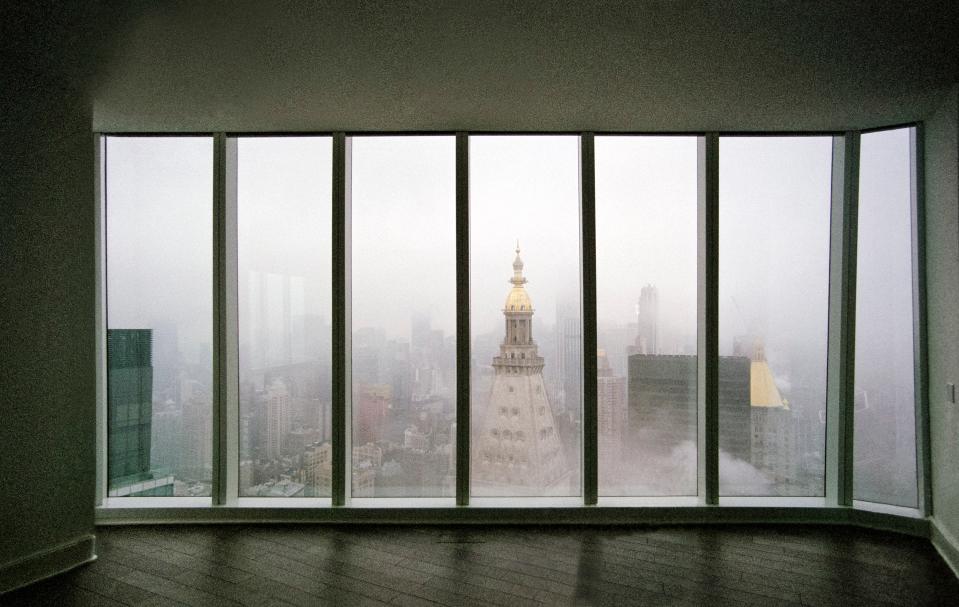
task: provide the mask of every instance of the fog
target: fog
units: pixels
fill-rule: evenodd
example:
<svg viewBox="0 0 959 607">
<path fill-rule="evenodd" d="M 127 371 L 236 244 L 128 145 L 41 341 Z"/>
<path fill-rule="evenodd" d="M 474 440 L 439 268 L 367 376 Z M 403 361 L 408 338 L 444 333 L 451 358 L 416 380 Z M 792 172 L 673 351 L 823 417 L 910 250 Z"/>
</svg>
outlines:
<svg viewBox="0 0 959 607">
<path fill-rule="evenodd" d="M 830 137 L 723 137 L 720 144 L 720 354 L 756 356 L 756 345 L 762 346 L 776 386 L 802 425 L 803 452 L 823 452 L 826 344 L 832 142 Z M 108 323 L 111 328 L 152 328 L 167 332 L 183 361 L 208 365 L 212 340 L 212 139 L 110 137 L 107 146 L 107 245 Z M 697 278 L 697 138 L 608 136 L 596 138 L 597 303 L 601 348 L 607 349 L 615 376 L 626 377 L 626 350 L 636 339 L 637 305 L 643 286 L 652 285 L 658 294 L 660 343 L 652 354 L 695 354 Z M 392 339 L 409 341 L 413 316 L 427 316 L 433 329 L 455 334 L 455 138 L 418 137 L 357 137 L 352 139 L 350 252 L 353 329 L 376 328 Z M 541 340 L 545 343 L 561 309 L 576 316 L 580 295 L 580 215 L 578 138 L 573 136 L 475 136 L 470 138 L 470 310 L 473 336 L 494 344 L 502 328 L 502 310 L 518 242 Z M 331 305 L 331 138 L 327 137 L 242 138 L 238 147 L 238 210 L 240 347 L 263 336 L 329 324 Z M 862 494 L 910 502 L 909 486 L 868 493 L 870 474 L 877 477 L 892 464 L 909 471 L 912 359 L 908 131 L 863 135 L 857 314 L 857 386 L 868 414 L 857 415 L 857 429 L 877 441 L 857 441 L 857 461 L 863 471 Z M 751 478 L 756 469 L 747 462 L 727 457 L 720 470 L 727 478 Z M 267 318 L 262 309 L 285 309 L 294 319 Z M 542 352 L 550 375 L 558 364 L 552 350 Z"/>
<path fill-rule="evenodd" d="M 733 327 L 724 333 L 724 347 L 734 334 L 758 330 L 782 333 L 785 340 L 824 334 L 822 318 L 806 314 L 804 299 L 822 299 L 827 288 L 829 159 L 829 138 L 729 138 L 722 141 L 722 314 Z M 429 313 L 434 326 L 452 334 L 455 327 L 455 162 L 453 137 L 358 137 L 353 139 L 352 299 L 354 327 L 377 326 L 398 337 L 407 336 L 413 313 Z M 181 341 L 208 341 L 209 330 L 198 321 L 197 306 L 210 298 L 212 144 L 207 138 L 109 138 L 109 249 L 124 252 L 110 256 L 110 285 L 139 294 L 116 302 L 110 313 L 121 323 L 158 316 L 179 325 Z M 518 239 L 538 320 L 545 324 L 554 322 L 556 301 L 567 300 L 578 305 L 580 276 L 579 167 L 577 137 L 478 136 L 471 138 L 471 311 L 474 329 L 498 327 Z M 597 140 L 598 315 L 602 322 L 634 323 L 640 287 L 651 283 L 659 289 L 663 325 L 695 333 L 696 195 L 696 143 L 694 137 L 602 137 Z M 244 270 L 305 277 L 306 308 L 330 318 L 330 138 L 245 138 L 239 145 L 239 233 L 242 287 Z M 175 282 L 155 279 L 174 274 Z M 788 258 L 788 272 L 777 264 Z"/>
</svg>

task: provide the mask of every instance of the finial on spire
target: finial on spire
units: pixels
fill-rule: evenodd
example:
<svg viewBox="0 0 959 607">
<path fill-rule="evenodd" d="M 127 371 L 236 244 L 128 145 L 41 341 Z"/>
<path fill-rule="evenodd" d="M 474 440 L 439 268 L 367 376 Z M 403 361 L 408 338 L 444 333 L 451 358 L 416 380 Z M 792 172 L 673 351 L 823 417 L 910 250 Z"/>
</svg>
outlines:
<svg viewBox="0 0 959 607">
<path fill-rule="evenodd" d="M 527 282 L 522 273 L 524 265 L 520 257 L 520 251 L 519 242 L 517 239 L 516 256 L 513 263 L 513 268 L 514 272 L 513 277 L 510 281 L 515 286 L 520 286 Z"/>
</svg>

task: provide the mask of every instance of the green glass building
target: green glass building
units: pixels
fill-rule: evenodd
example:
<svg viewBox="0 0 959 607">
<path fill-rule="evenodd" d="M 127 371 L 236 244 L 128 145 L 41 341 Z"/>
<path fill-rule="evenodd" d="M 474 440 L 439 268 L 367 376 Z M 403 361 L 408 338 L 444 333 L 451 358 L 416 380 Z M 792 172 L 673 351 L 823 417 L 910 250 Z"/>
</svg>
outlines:
<svg viewBox="0 0 959 607">
<path fill-rule="evenodd" d="M 173 495 L 173 477 L 155 473 L 150 466 L 151 446 L 153 379 L 152 356 L 152 329 L 111 329 L 107 331 L 108 401 L 108 461 L 109 495 L 114 496 Z M 168 479 L 158 483 L 156 479 Z"/>
</svg>

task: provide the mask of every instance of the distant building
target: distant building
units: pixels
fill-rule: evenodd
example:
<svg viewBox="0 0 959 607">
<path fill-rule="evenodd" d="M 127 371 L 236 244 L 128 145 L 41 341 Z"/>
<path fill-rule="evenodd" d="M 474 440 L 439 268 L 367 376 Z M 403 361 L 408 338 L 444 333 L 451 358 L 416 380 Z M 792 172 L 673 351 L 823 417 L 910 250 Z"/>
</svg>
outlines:
<svg viewBox="0 0 959 607">
<path fill-rule="evenodd" d="M 626 377 L 615 377 L 605 351 L 599 350 L 597 354 L 597 399 L 599 442 L 599 463 L 604 468 L 608 468 L 612 465 L 618 466 L 622 459 L 623 440 L 627 425 L 626 388 Z"/>
<path fill-rule="evenodd" d="M 582 400 L 582 335 L 580 315 L 577 306 L 567 302 L 557 305 L 556 330 L 556 343 L 559 386 L 562 392 L 558 403 L 553 403 L 555 413 L 564 414 L 571 412 L 577 416 Z"/>
<path fill-rule="evenodd" d="M 746 346 L 744 341 L 737 346 L 736 352 L 749 355 L 725 356 L 719 358 L 719 438 L 721 451 L 754 466 L 767 484 L 760 487 L 753 478 L 748 486 L 734 486 L 728 480 L 722 489 L 726 495 L 748 495 L 760 489 L 782 495 L 803 495 L 816 490 L 808 485 L 818 477 L 812 472 L 801 470 L 797 420 L 778 388 L 760 342 Z M 696 442 L 697 416 L 696 356 L 633 355 L 629 357 L 628 420 L 630 440 L 639 441 L 643 447 L 663 456 L 683 441 Z"/>
<path fill-rule="evenodd" d="M 488 403 L 473 450 L 472 474 L 474 492 L 478 495 L 503 496 L 526 496 L 567 495 L 570 489 L 570 471 L 547 395 L 543 377 L 544 360 L 539 355 L 532 333 L 533 306 L 524 285 L 527 281 L 523 275 L 523 264 L 517 246 L 513 269 L 512 288 L 508 294 L 503 309 L 505 320 L 505 336 L 498 355 L 493 360 L 494 377 Z"/>
<path fill-rule="evenodd" d="M 660 354 L 658 289 L 650 284 L 642 287 L 639 302 L 638 327 L 638 344 L 646 354 Z"/>
<path fill-rule="evenodd" d="M 307 446 L 322 440 L 321 432 L 314 428 L 306 428 L 298 427 L 287 433 L 284 445 L 284 454 L 289 457 L 294 457 L 301 454 Z"/>
<path fill-rule="evenodd" d="M 786 495 L 795 494 L 808 494 L 811 489 L 800 485 L 799 464 L 798 426 L 786 400 L 782 398 L 766 359 L 763 346 L 759 342 L 752 350 L 750 397 L 752 430 L 751 445 L 751 463 L 761 470 L 775 486 L 777 493 Z"/>
<path fill-rule="evenodd" d="M 658 289 L 653 285 L 649 284 L 642 288 L 639 300 L 636 305 L 636 331 L 634 343 L 627 347 L 627 356 L 638 354 L 654 355 L 662 353 L 662 342 L 659 327 Z"/>
<path fill-rule="evenodd" d="M 407 428 L 404 432 L 404 448 L 421 451 L 425 451 L 429 448 L 430 444 L 431 435 L 423 432 L 415 425 Z"/>
<path fill-rule="evenodd" d="M 249 487 L 253 486 L 253 471 L 254 465 L 252 460 L 242 460 L 239 465 L 239 485 L 241 494 L 245 495 Z"/>
<path fill-rule="evenodd" d="M 182 404 L 182 429 L 179 473 L 200 480 L 209 482 L 212 476 L 212 406 L 209 394 L 196 391 Z"/>
<path fill-rule="evenodd" d="M 267 407 L 266 458 L 270 460 L 278 460 L 284 456 L 284 445 L 291 428 L 291 398 L 286 384 L 281 379 L 274 379 L 267 389 L 265 395 Z"/>
<path fill-rule="evenodd" d="M 628 424 L 629 440 L 639 442 L 639 447 L 660 455 L 667 455 L 685 440 L 696 444 L 698 419 L 697 396 L 697 358 L 692 356 L 654 355 L 636 354 L 628 357 Z M 751 453 L 750 414 L 750 359 L 743 357 L 719 357 L 719 403 L 720 449 L 739 459 L 749 461 Z"/>
<path fill-rule="evenodd" d="M 152 401 L 153 397 L 152 334 L 150 329 L 109 329 L 107 333 L 107 356 L 108 376 L 107 397 L 108 437 L 108 495 L 112 497 L 131 496 L 173 496 L 174 482 L 173 475 L 152 471 L 151 463 Z"/>
<path fill-rule="evenodd" d="M 752 412 L 750 391 L 752 363 L 749 358 L 733 356 L 720 356 L 719 361 L 719 449 L 734 457 L 747 462 L 751 461 L 752 449 L 751 428 Z"/>
<path fill-rule="evenodd" d="M 332 483 L 332 445 L 328 442 L 321 443 L 317 442 L 306 447 L 303 454 L 302 482 L 305 486 L 305 496 L 329 496 Z M 352 448 L 352 497 L 374 497 L 376 472 L 382 467 L 382 449 L 372 444 L 366 444 Z"/>
<path fill-rule="evenodd" d="M 109 443 L 108 473 L 110 480 L 150 472 L 150 461 L 152 409 L 152 387 L 153 371 L 151 363 L 151 330 L 110 329 L 107 336 L 108 358 L 108 413 Z"/>
<path fill-rule="evenodd" d="M 250 487 L 246 495 L 254 497 L 303 497 L 305 488 L 304 484 L 295 482 L 288 478 L 282 478 L 278 481 L 271 480 L 259 485 Z"/>
<path fill-rule="evenodd" d="M 376 473 L 382 466 L 382 450 L 374 444 L 366 444 L 352 448 L 352 468 L 351 472 L 352 482 L 352 497 L 374 497 Z"/>
<path fill-rule="evenodd" d="M 329 495 L 332 483 L 332 447 L 330 442 L 317 442 L 306 447 L 303 456 L 303 481 L 306 486 L 306 494 L 312 497 Z"/>
<path fill-rule="evenodd" d="M 359 384 L 354 387 L 353 396 L 353 414 L 355 426 L 353 439 L 356 444 L 375 443 L 384 439 L 388 418 L 392 404 L 393 390 L 392 386 L 387 384 Z"/>
</svg>

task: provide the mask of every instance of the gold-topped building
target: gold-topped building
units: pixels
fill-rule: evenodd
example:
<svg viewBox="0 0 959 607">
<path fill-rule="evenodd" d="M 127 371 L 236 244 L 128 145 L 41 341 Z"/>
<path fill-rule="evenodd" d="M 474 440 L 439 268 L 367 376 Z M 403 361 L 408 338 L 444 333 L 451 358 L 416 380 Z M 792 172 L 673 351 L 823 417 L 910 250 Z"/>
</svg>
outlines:
<svg viewBox="0 0 959 607">
<path fill-rule="evenodd" d="M 542 373 L 544 364 L 532 335 L 533 306 L 525 285 L 527 281 L 523 274 L 524 266 L 517 243 L 510 289 L 504 304 L 505 336 L 498 355 L 493 358 L 494 377 L 487 406 L 473 452 L 472 471 L 473 494 L 480 496 L 554 496 L 569 495 L 570 473 L 555 424 Z"/>
<path fill-rule="evenodd" d="M 783 409 L 788 409 L 788 403 L 781 395 L 765 357 L 764 347 L 758 339 L 751 361 L 750 386 L 750 398 L 752 407 L 761 407 Z"/>
</svg>

